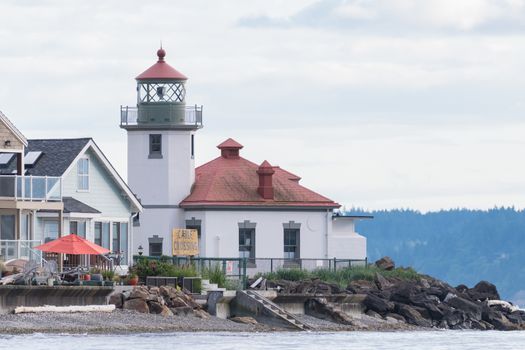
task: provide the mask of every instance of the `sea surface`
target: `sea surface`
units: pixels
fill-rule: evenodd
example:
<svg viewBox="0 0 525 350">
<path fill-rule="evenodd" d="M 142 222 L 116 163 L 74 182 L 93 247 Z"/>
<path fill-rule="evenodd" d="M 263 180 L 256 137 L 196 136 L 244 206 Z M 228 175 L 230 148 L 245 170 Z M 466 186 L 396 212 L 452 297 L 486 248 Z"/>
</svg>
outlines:
<svg viewBox="0 0 525 350">
<path fill-rule="evenodd" d="M 355 349 L 411 349 L 434 350 L 448 349 L 459 350 L 467 349 L 500 350 L 513 349 L 517 350 L 525 349 L 525 331 L 518 332 L 478 331 L 434 331 L 422 332 L 366 332 L 308 333 L 290 332 L 268 333 L 170 333 L 126 335 L 71 335 L 67 334 L 57 335 L 39 334 L 10 336 L 0 335 L 0 349 L 22 349 L 29 350 L 52 349 L 94 350 L 101 349 L 145 349 L 180 349 L 203 350 L 244 349 L 254 350 L 263 349 L 277 350 L 282 349 L 316 350 Z"/>
</svg>

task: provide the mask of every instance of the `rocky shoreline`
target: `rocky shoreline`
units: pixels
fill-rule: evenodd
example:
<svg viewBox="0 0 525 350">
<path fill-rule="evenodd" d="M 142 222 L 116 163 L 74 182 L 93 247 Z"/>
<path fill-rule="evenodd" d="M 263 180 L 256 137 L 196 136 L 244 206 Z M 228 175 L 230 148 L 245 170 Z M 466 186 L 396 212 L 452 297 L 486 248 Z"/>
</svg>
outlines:
<svg viewBox="0 0 525 350">
<path fill-rule="evenodd" d="M 267 286 L 273 288 L 277 288 L 284 293 L 295 294 L 345 294 L 359 296 L 365 308 L 366 315 L 379 320 L 396 320 L 402 323 L 428 329 L 434 328 L 439 329 L 510 330 L 525 330 L 525 311 L 520 309 L 508 302 L 501 301 L 496 286 L 486 281 L 482 281 L 472 288 L 462 285 L 453 287 L 444 282 L 430 276 L 420 275 L 415 279 L 402 279 L 394 277 L 385 277 L 380 273 L 376 273 L 374 280 L 358 280 L 350 282 L 343 290 L 339 285 L 327 283 L 320 280 L 286 281 L 287 280 L 268 281 Z M 376 261 L 376 266 L 388 271 L 394 269 L 395 265 L 391 258 L 386 257 Z M 317 302 L 317 307 L 331 313 L 321 298 Z M 332 318 L 340 318 L 345 322 L 345 315 L 332 311 Z"/>
<path fill-rule="evenodd" d="M 495 286 L 483 280 L 472 288 L 462 285 L 453 287 L 442 281 L 426 275 L 419 275 L 415 278 L 400 278 L 393 275 L 372 270 L 373 279 L 353 280 L 343 289 L 340 284 L 328 283 L 319 279 L 307 279 L 298 281 L 282 280 L 265 281 L 265 287 L 278 290 L 285 295 L 311 295 L 305 305 L 305 315 L 297 315 L 298 319 L 314 331 L 406 331 L 450 329 L 455 330 L 525 330 L 525 312 L 502 300 Z M 223 319 L 212 316 L 206 311 L 206 307 L 199 303 L 187 292 L 171 287 L 148 287 L 140 286 L 130 290 L 113 294 L 109 302 L 117 307 L 112 313 L 46 313 L 0 314 L 0 334 L 55 333 L 94 333 L 107 334 L 175 332 L 259 332 L 288 331 L 288 328 L 258 322 L 252 317 L 235 317 Z M 349 298 L 361 305 L 365 313 L 352 315 L 344 312 L 329 302 L 334 295 L 338 297 Z M 377 267 L 389 271 L 394 270 L 394 263 L 387 257 L 376 262 Z"/>
</svg>

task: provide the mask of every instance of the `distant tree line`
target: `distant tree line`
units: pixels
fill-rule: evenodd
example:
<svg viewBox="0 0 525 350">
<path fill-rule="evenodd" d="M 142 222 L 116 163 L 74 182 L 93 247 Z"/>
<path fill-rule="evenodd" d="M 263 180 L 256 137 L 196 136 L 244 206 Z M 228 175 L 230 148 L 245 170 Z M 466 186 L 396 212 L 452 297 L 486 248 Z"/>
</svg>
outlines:
<svg viewBox="0 0 525 350">
<path fill-rule="evenodd" d="M 362 220 L 357 223 L 356 230 L 368 238 L 368 258 L 372 261 L 386 255 L 392 257 L 398 265 L 414 267 L 418 272 L 429 274 L 446 281 L 455 286 L 461 283 L 472 286 L 482 279 L 495 283 L 504 299 L 516 299 L 520 292 L 525 296 L 525 211 L 505 207 L 483 211 L 479 210 L 457 209 L 425 213 L 412 210 L 385 210 L 368 212 L 358 209 L 351 210 L 350 214 L 370 214 L 374 216 L 374 220 Z"/>
</svg>

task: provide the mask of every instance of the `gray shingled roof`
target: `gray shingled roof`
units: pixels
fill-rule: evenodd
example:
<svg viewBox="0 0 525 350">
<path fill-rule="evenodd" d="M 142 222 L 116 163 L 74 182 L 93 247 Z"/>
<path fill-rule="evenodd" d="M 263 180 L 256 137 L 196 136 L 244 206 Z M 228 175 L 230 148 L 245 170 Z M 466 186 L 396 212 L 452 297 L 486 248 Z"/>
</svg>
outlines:
<svg viewBox="0 0 525 350">
<path fill-rule="evenodd" d="M 26 175 L 43 176 L 62 176 L 63 174 L 86 145 L 92 138 L 80 138 L 78 139 L 50 139 L 28 140 L 28 147 L 26 147 L 26 153 L 33 151 L 40 151 L 42 154 L 37 161 L 34 166 L 30 168 L 26 168 Z M 10 163 L 5 167 L 0 170 L 0 174 L 11 174 L 16 167 L 16 160 L 14 156 Z"/>
<path fill-rule="evenodd" d="M 72 197 L 63 197 L 64 210 L 62 211 L 65 213 L 90 213 L 94 214 L 101 213 L 101 212 L 94 208 L 89 206 L 83 202 L 79 201 Z"/>
</svg>

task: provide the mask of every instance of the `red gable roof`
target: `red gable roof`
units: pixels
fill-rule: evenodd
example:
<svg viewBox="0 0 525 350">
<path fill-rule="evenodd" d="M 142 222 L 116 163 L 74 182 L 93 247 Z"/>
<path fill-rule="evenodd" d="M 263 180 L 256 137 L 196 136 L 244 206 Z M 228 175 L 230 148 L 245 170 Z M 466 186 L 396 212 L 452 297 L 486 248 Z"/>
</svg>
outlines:
<svg viewBox="0 0 525 350">
<path fill-rule="evenodd" d="M 329 199 L 306 188 L 299 184 L 299 177 L 278 167 L 271 167 L 275 172 L 272 176 L 273 189 L 274 193 L 273 199 L 265 199 L 258 193 L 259 179 L 257 172 L 260 166 L 241 157 L 230 158 L 221 156 L 201 166 L 196 169 L 196 179 L 191 194 L 180 203 L 181 207 L 186 208 L 219 207 L 288 207 L 311 208 L 321 208 L 325 209 L 338 208 L 340 205 Z M 237 147 L 243 147 L 235 141 L 230 139 L 224 142 L 235 143 Z"/>
<path fill-rule="evenodd" d="M 187 80 L 187 77 L 175 69 L 164 61 L 164 58 L 166 54 L 162 48 L 157 51 L 158 59 L 157 63 L 156 63 L 149 68 L 138 76 L 137 75 L 136 80 L 147 80 L 164 79 Z"/>
</svg>

